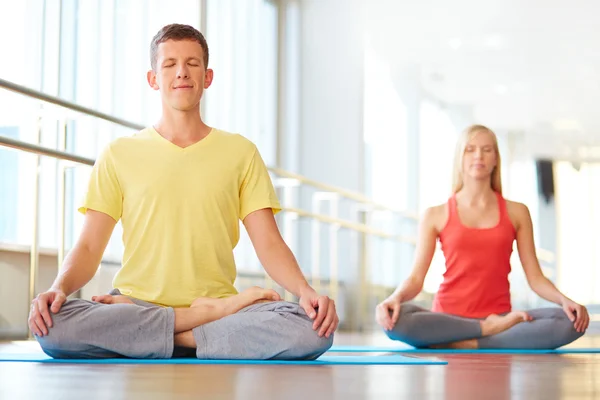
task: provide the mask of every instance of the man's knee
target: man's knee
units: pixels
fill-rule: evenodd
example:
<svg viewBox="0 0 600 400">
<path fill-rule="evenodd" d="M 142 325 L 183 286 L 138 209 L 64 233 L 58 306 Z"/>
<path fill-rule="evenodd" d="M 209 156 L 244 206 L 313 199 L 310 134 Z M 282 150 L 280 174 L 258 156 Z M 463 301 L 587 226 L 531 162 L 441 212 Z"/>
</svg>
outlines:
<svg viewBox="0 0 600 400">
<path fill-rule="evenodd" d="M 74 358 L 79 350 L 78 330 L 73 318 L 77 315 L 78 310 L 85 306 L 81 300 L 68 300 L 57 313 L 51 314 L 52 326 L 48 328 L 48 334 L 35 337 L 44 352 L 54 358 Z"/>
<path fill-rule="evenodd" d="M 334 335 L 332 334 L 328 337 L 318 335 L 319 328 L 313 330 L 313 325 L 314 321 L 310 319 L 301 307 L 296 305 L 294 312 L 282 313 L 282 315 L 287 321 L 289 325 L 289 330 L 288 334 L 289 340 L 288 347 L 292 358 L 303 359 L 316 359 L 332 347 Z"/>
<path fill-rule="evenodd" d="M 318 330 L 312 330 L 313 322 L 302 308 L 296 303 L 280 301 L 274 302 L 261 303 L 246 308 L 235 314 L 199 327 L 194 330 L 194 337 L 196 341 L 198 358 L 218 359 L 229 358 L 303 360 L 317 358 L 331 347 L 333 340 L 332 334 L 329 338 L 318 336 Z"/>
<path fill-rule="evenodd" d="M 36 335 L 36 339 L 40 345 L 43 351 L 48 355 L 54 358 L 73 358 L 73 355 L 77 353 L 72 350 L 73 342 L 68 338 L 56 333 L 56 330 L 51 328 L 49 333 L 41 337 Z"/>
<path fill-rule="evenodd" d="M 301 336 L 299 336 L 296 345 L 302 358 L 311 359 L 315 359 L 330 349 L 333 344 L 334 335 L 333 333 L 327 337 L 323 334 L 322 337 L 318 335 L 319 330 L 312 330 L 312 321 L 309 321 L 306 325 Z"/>
</svg>

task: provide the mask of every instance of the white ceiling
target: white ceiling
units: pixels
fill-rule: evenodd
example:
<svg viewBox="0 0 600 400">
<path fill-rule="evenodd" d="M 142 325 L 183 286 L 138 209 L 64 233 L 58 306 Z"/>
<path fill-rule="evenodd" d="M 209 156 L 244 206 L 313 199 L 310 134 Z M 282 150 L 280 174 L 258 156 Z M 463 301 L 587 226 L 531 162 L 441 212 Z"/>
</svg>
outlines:
<svg viewBox="0 0 600 400">
<path fill-rule="evenodd" d="M 427 92 L 446 103 L 473 106 L 474 118 L 498 131 L 513 132 L 524 139 L 519 147 L 523 154 L 563 159 L 600 161 L 600 116 L 597 109 L 600 102 L 600 1 L 516 0 L 505 1 L 437 0 L 367 0 L 367 27 L 376 51 L 393 66 L 418 65 L 421 71 L 421 83 Z"/>
</svg>

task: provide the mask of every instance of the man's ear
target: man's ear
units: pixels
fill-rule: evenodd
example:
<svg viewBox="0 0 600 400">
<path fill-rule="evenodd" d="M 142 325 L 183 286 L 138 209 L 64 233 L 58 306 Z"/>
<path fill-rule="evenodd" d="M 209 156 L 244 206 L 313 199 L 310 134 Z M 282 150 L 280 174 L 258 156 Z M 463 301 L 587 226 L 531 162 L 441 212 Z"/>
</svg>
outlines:
<svg viewBox="0 0 600 400">
<path fill-rule="evenodd" d="M 209 88 L 213 80 L 213 70 L 211 69 L 207 69 L 205 74 L 204 85 L 204 89 L 205 89 Z"/>
<path fill-rule="evenodd" d="M 159 86 L 158 86 L 156 78 L 156 72 L 155 74 L 154 70 L 149 70 L 147 73 L 147 79 L 149 86 L 155 90 L 159 90 Z"/>
</svg>

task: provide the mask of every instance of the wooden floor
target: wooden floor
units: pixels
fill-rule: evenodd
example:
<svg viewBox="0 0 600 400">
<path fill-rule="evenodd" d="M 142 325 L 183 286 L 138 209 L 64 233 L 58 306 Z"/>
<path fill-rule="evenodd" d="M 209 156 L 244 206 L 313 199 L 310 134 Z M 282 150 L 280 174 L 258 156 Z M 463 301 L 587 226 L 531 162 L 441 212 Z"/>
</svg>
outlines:
<svg viewBox="0 0 600 400">
<path fill-rule="evenodd" d="M 434 356 L 450 362 L 444 366 L 360 366 L 354 365 L 342 366 L 172 365 L 76 365 L 0 362 L 0 400 L 45 399 L 112 400 L 159 399 L 283 399 L 287 400 L 348 399 L 558 399 L 600 399 L 600 354 L 542 355 L 470 354 L 439 354 Z M 338 334 L 335 344 L 390 344 L 381 337 Z M 21 352 L 34 350 L 35 342 L 0 343 L 0 352 Z M 600 335 L 586 335 L 569 347 L 600 347 Z"/>
</svg>

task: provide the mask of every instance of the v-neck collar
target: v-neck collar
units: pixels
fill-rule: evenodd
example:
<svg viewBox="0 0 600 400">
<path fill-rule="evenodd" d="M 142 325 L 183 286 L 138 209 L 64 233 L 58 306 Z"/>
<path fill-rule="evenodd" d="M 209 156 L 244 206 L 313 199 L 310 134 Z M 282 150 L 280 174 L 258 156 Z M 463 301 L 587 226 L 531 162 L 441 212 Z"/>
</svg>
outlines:
<svg viewBox="0 0 600 400">
<path fill-rule="evenodd" d="M 216 134 L 216 129 L 212 128 L 206 136 L 198 141 L 188 146 L 184 147 L 175 144 L 161 135 L 154 127 L 155 126 L 150 126 L 150 130 L 153 137 L 168 147 L 176 151 L 184 153 L 192 151 L 196 148 L 202 147 L 208 144 Z"/>
</svg>

